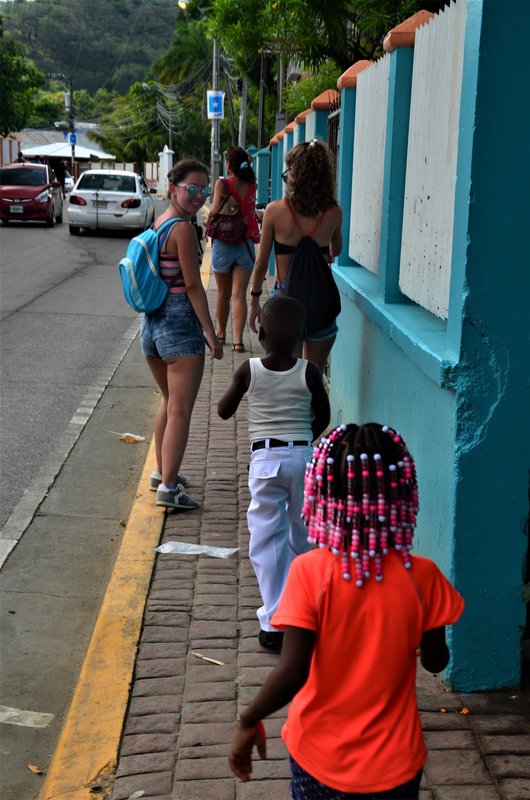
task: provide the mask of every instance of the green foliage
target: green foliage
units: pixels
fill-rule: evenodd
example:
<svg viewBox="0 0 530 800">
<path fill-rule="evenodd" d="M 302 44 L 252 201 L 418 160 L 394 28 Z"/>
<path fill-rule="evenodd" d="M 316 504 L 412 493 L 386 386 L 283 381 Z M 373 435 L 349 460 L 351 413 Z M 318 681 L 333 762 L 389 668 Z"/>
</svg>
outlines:
<svg viewBox="0 0 530 800">
<path fill-rule="evenodd" d="M 33 111 L 27 122 L 27 127 L 53 127 L 56 121 L 60 121 L 65 119 L 64 92 L 60 91 L 47 91 L 41 90 L 36 93 L 34 104 Z"/>
<path fill-rule="evenodd" d="M 313 99 L 323 92 L 327 89 L 335 89 L 337 81 L 341 73 L 340 69 L 332 62 L 328 60 L 320 69 L 315 71 L 303 79 L 296 83 L 288 84 L 285 89 L 285 109 L 290 120 L 294 119 L 296 115 L 309 108 Z"/>
<path fill-rule="evenodd" d="M 444 0 L 354 0 L 211 0 L 209 8 L 209 23 L 212 34 L 219 38 L 225 51 L 241 64 L 252 64 L 265 49 L 303 63 L 306 68 L 317 69 L 328 61 L 332 61 L 343 71 L 360 59 L 372 59 L 382 55 L 382 40 L 390 29 L 422 8 L 437 10 L 445 4 Z"/>
<path fill-rule="evenodd" d="M 45 73 L 60 72 L 72 77 L 74 90 L 85 89 L 94 94 L 99 87 L 126 93 L 134 82 L 143 80 L 151 64 L 169 44 L 175 24 L 181 13 L 175 0 L 61 0 L 19 0 L 19 2 L 3 4 L 5 30 L 29 49 L 39 69 Z"/>
<path fill-rule="evenodd" d="M 32 61 L 27 57 L 25 48 L 8 36 L 0 34 L 0 73 L 2 77 L 0 81 L 0 135 L 6 136 L 23 128 L 27 123 L 33 111 L 35 98 L 38 87 L 43 84 L 44 76 L 36 68 Z"/>
<path fill-rule="evenodd" d="M 99 89 L 92 95 L 85 88 L 78 91 L 74 91 L 74 105 L 75 115 L 77 118 L 86 122 L 99 120 L 102 115 L 110 113 L 112 110 L 113 102 L 119 97 L 118 92 L 105 89 Z"/>
</svg>

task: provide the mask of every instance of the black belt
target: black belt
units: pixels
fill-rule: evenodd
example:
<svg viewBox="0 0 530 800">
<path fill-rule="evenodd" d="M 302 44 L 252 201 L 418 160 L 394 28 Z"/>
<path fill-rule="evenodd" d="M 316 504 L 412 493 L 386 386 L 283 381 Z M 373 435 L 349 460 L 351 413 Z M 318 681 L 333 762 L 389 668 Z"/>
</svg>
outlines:
<svg viewBox="0 0 530 800">
<path fill-rule="evenodd" d="M 253 441 L 251 447 L 251 451 L 253 452 L 257 450 L 267 448 L 267 441 L 270 448 L 297 446 L 311 446 L 311 443 L 306 440 L 286 441 L 271 438 L 268 439 Z"/>
</svg>

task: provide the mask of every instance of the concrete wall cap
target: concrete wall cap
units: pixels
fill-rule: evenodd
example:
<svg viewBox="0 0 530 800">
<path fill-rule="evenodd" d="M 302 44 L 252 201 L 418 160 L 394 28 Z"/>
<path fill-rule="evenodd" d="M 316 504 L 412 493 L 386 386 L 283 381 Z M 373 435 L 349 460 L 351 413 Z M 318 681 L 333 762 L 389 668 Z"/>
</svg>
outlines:
<svg viewBox="0 0 530 800">
<path fill-rule="evenodd" d="M 312 113 L 312 109 L 307 109 L 295 116 L 295 123 L 300 124 L 305 124 L 307 116 L 311 113 Z"/>
<path fill-rule="evenodd" d="M 329 110 L 331 104 L 338 101 L 338 92 L 333 89 L 328 89 L 323 92 L 315 98 L 313 100 L 311 104 L 311 109 L 314 111 Z"/>
<path fill-rule="evenodd" d="M 276 145 L 279 143 L 278 140 L 277 136 L 275 136 L 271 138 L 269 143 L 271 144 L 269 145 Z"/>
<path fill-rule="evenodd" d="M 357 84 L 357 77 L 359 73 L 371 66 L 371 62 L 368 60 L 360 60 L 347 69 L 339 78 L 337 82 L 337 88 L 340 90 L 348 88 L 355 88 Z"/>
<path fill-rule="evenodd" d="M 285 131 L 287 133 L 293 133 L 296 124 L 294 120 L 286 126 Z"/>
<path fill-rule="evenodd" d="M 415 42 L 415 37 L 417 28 L 427 23 L 435 16 L 434 13 L 426 10 L 421 10 L 388 32 L 384 40 L 383 45 L 385 52 L 390 53 L 399 47 L 413 47 Z"/>
<path fill-rule="evenodd" d="M 279 143 L 285 136 L 286 131 L 284 128 L 283 130 L 277 133 L 276 132 L 276 137 L 278 140 Z"/>
</svg>

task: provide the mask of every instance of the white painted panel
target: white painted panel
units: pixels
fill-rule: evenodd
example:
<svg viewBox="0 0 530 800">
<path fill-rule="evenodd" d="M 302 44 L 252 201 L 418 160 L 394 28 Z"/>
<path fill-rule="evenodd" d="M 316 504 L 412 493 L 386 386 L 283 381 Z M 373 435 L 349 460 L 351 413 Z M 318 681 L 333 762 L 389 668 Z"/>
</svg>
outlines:
<svg viewBox="0 0 530 800">
<path fill-rule="evenodd" d="M 417 31 L 415 42 L 403 225 L 400 268 L 400 288 L 405 295 L 438 317 L 447 319 L 451 268 L 455 185 L 466 7 L 466 0 L 458 0 Z"/>
<path fill-rule="evenodd" d="M 307 115 L 306 119 L 306 123 L 305 140 L 310 141 L 316 137 L 316 112 L 313 111 Z"/>
<path fill-rule="evenodd" d="M 389 56 L 385 56 L 367 69 L 360 73 L 357 81 L 352 190 L 349 254 L 354 260 L 376 274 L 379 268 L 382 199 L 383 187 L 387 105 L 388 100 Z"/>
<path fill-rule="evenodd" d="M 305 135 L 305 128 L 301 125 L 297 123 L 294 128 L 293 141 L 293 147 L 303 142 L 304 140 L 302 136 L 302 132 L 303 130 Z"/>
</svg>

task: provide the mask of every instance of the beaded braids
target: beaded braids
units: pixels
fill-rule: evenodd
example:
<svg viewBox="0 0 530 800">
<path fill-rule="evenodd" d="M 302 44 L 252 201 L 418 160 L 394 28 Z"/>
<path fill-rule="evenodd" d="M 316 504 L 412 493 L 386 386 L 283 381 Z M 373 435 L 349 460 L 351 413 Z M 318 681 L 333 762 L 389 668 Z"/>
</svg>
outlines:
<svg viewBox="0 0 530 800">
<path fill-rule="evenodd" d="M 415 464 L 400 434 L 387 426 L 370 423 L 363 425 L 341 425 L 321 440 L 306 471 L 302 516 L 308 527 L 308 541 L 322 548 L 328 547 L 334 554 L 341 554 L 343 579 L 350 580 L 353 566 L 356 584 L 359 588 L 371 575 L 373 566 L 377 582 L 383 579 L 383 556 L 390 546 L 400 552 L 405 568 L 411 568 L 410 550 L 419 507 Z"/>
</svg>

